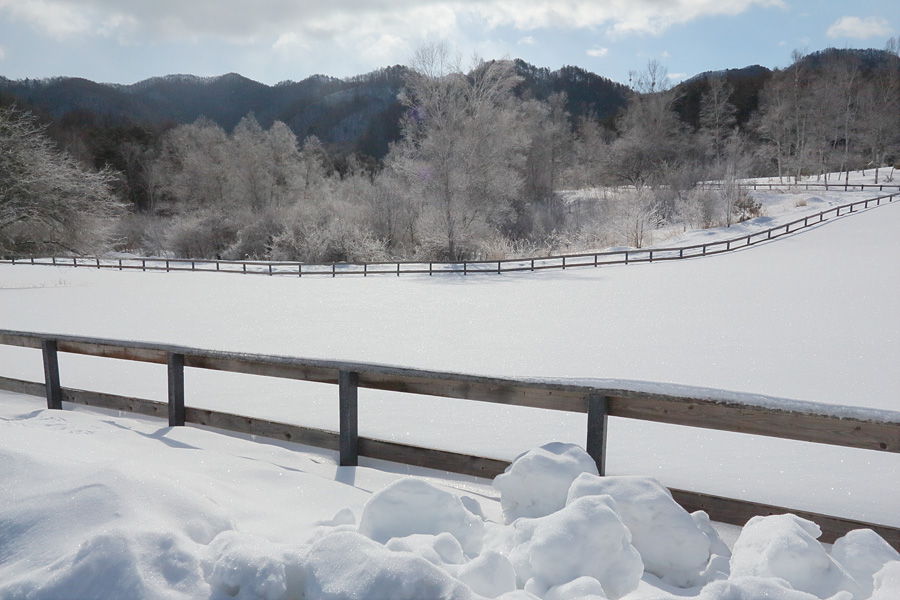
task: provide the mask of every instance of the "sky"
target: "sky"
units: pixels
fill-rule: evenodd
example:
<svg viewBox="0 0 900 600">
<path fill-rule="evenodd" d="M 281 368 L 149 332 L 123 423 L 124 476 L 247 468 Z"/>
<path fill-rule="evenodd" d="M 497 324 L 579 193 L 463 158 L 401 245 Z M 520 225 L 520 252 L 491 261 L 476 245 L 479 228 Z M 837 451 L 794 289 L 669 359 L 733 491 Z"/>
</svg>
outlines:
<svg viewBox="0 0 900 600">
<path fill-rule="evenodd" d="M 395 64 L 408 64 L 416 49 L 430 42 L 446 42 L 467 64 L 473 59 L 520 58 L 539 67 L 555 69 L 572 64 L 627 85 L 629 72 L 642 70 L 651 58 L 660 61 L 674 82 L 703 72 L 758 64 L 771 68 L 789 66 L 793 51 L 812 52 L 828 48 L 883 48 L 889 37 L 900 35 L 900 17 L 893 0 L 561 0 L 256 0 L 0 0 L 0 75 L 13 79 L 71 76 L 102 82 L 127 84 L 171 73 L 213 76 L 234 72 L 270 85 L 287 80 L 299 81 L 315 73 L 345 78 Z"/>
</svg>

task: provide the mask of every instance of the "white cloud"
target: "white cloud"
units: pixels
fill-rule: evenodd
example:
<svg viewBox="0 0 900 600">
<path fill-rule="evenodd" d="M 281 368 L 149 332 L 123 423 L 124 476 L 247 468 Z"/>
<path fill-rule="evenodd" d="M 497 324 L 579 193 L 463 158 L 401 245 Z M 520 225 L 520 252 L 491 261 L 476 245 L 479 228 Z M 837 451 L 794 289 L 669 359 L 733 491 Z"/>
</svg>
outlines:
<svg viewBox="0 0 900 600">
<path fill-rule="evenodd" d="M 241 0 L 220 0 L 216 2 L 183 0 L 0 0 L 0 12 L 6 9 L 48 33 L 91 33 L 99 35 L 117 35 L 117 29 L 127 29 L 132 36 L 138 30 L 150 39 L 196 39 L 207 37 L 242 43 L 285 38 L 291 34 L 311 40 L 346 38 L 361 32 L 373 39 L 384 35 L 406 39 L 439 37 L 457 33 L 458 22 L 486 23 L 489 28 L 511 26 L 523 31 L 547 28 L 585 29 L 604 26 L 617 33 L 659 33 L 672 26 L 706 16 L 739 14 L 755 6 L 783 6 L 783 0 L 636 0 L 560 0 L 551 3 L 543 0 L 332 0 L 325 2 L 286 0 L 262 0 L 251 3 Z"/>
<path fill-rule="evenodd" d="M 864 19 L 857 17 L 846 16 L 839 19 L 827 29 L 827 36 L 831 38 L 843 38 L 866 39 L 873 37 L 886 37 L 892 34 L 893 30 L 890 26 L 887 20 L 881 17 L 869 17 Z"/>
<path fill-rule="evenodd" d="M 661 57 L 665 59 L 667 59 L 671 58 L 671 54 L 666 50 L 661 53 Z"/>
<path fill-rule="evenodd" d="M 0 11 L 7 13 L 12 20 L 24 22 L 37 29 L 55 38 L 66 38 L 90 32 L 91 24 L 91 16 L 71 5 L 50 0 L 0 0 Z"/>
<path fill-rule="evenodd" d="M 604 29 L 615 35 L 654 33 L 706 16 L 733 16 L 755 7 L 781 7 L 785 0 L 558 0 L 551 2 L 544 0 L 330 0 L 321 3 L 310 0 L 149 0 L 0 0 L 0 20 L 20 21 L 50 37 L 85 39 L 90 37 L 117 40 L 119 44 L 153 47 L 169 42 L 188 44 L 211 42 L 224 46 L 240 46 L 238 62 L 252 61 L 274 72 L 276 65 L 287 72 L 361 70 L 409 61 L 413 50 L 424 42 L 442 40 L 466 53 L 486 50 L 483 41 L 493 28 L 518 29 L 518 46 L 537 44 L 543 29 L 559 29 L 571 31 Z M 593 57 L 604 57 L 607 51 L 599 46 L 586 51 Z M 509 45 L 497 43 L 501 54 L 511 51 Z"/>
<path fill-rule="evenodd" d="M 609 49 L 605 47 L 594 47 L 594 48 L 587 50 L 586 53 L 589 56 L 596 58 L 602 58 L 608 55 Z"/>
<path fill-rule="evenodd" d="M 667 75 L 668 79 L 674 81 L 678 81 L 682 80 L 687 77 L 687 73 L 672 73 Z"/>
</svg>

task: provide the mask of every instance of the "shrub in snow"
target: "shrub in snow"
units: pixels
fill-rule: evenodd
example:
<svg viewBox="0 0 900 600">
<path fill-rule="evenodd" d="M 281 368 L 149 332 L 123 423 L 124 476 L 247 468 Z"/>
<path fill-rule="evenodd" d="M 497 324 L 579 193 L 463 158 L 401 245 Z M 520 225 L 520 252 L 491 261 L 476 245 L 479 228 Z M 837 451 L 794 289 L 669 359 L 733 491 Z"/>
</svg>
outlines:
<svg viewBox="0 0 900 600">
<path fill-rule="evenodd" d="M 303 598 L 310 600 L 345 600 L 349 598 L 370 599 L 415 600 L 430 598 L 439 598 L 447 600 L 476 600 L 477 596 L 468 587 L 420 556 L 406 552 L 395 552 L 355 532 L 340 531 L 320 539 L 310 548 L 306 562 Z"/>
<path fill-rule="evenodd" d="M 460 567 L 457 573 L 457 578 L 468 586 L 476 593 L 489 598 L 495 598 L 505 593 L 516 590 L 516 574 L 514 568 L 506 556 L 491 550 L 486 550 L 479 556 Z"/>
<path fill-rule="evenodd" d="M 572 482 L 582 473 L 598 474 L 595 462 L 585 451 L 576 445 L 556 442 L 547 444 L 518 456 L 505 471 L 494 479 L 493 486 L 500 493 L 502 510 L 507 524 L 511 523 L 521 517 L 535 518 L 545 516 L 557 511 L 565 506 L 568 490 Z"/>
<path fill-rule="evenodd" d="M 874 587 L 873 577 L 890 561 L 900 561 L 900 554 L 875 532 L 869 529 L 859 529 L 849 532 L 834 542 L 830 555 L 853 577 L 863 590 L 863 597 L 867 597 L 872 594 Z"/>
<path fill-rule="evenodd" d="M 893 561 L 885 565 L 874 577 L 874 591 L 869 600 L 895 600 L 900 597 L 900 561 Z"/>
<path fill-rule="evenodd" d="M 407 478 L 399 480 L 373 495 L 364 506 L 360 517 L 359 532 L 369 538 L 383 544 L 392 538 L 418 534 L 430 534 L 435 535 L 446 532 L 454 536 L 468 555 L 475 556 L 481 551 L 484 532 L 484 522 L 467 509 L 458 496 L 418 479 Z"/>
<path fill-rule="evenodd" d="M 750 576 L 784 579 L 795 589 L 810 593 L 821 598 L 827 598 L 843 590 L 850 592 L 855 599 L 864 598 L 862 589 L 846 570 L 831 557 L 817 539 L 821 534 L 819 527 L 814 523 L 791 514 L 763 517 L 753 517 L 743 528 L 734 546 L 731 561 L 731 578 Z"/>
<path fill-rule="evenodd" d="M 569 489 L 567 505 L 582 497 L 608 494 L 614 499 L 622 520 L 631 533 L 631 543 L 640 554 L 646 571 L 655 575 L 667 583 L 680 587 L 691 587 L 702 583 L 701 576 L 710 560 L 710 540 L 698 526 L 690 514 L 674 501 L 669 490 L 652 478 L 623 476 L 615 477 L 601 477 L 585 473 L 576 478 Z"/>
<path fill-rule="evenodd" d="M 509 556 L 521 584 L 535 578 L 528 588 L 540 590 L 568 583 L 582 576 L 592 577 L 598 580 L 607 596 L 615 600 L 637 588 L 643 572 L 643 564 L 639 554 L 630 543 L 631 535 L 618 514 L 615 501 L 610 496 L 589 496 L 577 500 L 555 513 L 539 518 L 521 518 L 515 522 L 515 545 Z"/>
</svg>

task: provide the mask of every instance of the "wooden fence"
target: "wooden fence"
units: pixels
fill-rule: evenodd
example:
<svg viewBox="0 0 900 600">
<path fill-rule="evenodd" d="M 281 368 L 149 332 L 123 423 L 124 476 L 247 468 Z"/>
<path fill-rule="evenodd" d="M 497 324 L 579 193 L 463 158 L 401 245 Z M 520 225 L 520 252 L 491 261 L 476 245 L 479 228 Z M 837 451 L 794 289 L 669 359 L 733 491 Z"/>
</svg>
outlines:
<svg viewBox="0 0 900 600">
<path fill-rule="evenodd" d="M 587 413 L 586 449 L 604 474 L 609 416 L 636 419 L 887 452 L 900 453 L 900 412 L 879 412 L 877 420 L 836 416 L 827 405 L 809 404 L 809 410 L 789 410 L 700 397 L 684 397 L 569 384 L 486 377 L 348 362 L 312 360 L 292 357 L 235 353 L 157 344 L 0 330 L 0 344 L 42 350 L 45 384 L 0 377 L 0 389 L 46 397 L 48 409 L 61 409 L 63 401 L 168 418 L 170 427 L 190 423 L 337 450 L 341 466 L 356 465 L 360 455 L 383 460 L 484 477 L 496 476 L 510 464 L 506 461 L 358 437 L 358 391 L 359 387 L 563 411 Z M 293 379 L 338 385 L 339 432 L 328 431 L 185 406 L 184 367 Z M 61 387 L 57 352 L 166 364 L 168 376 L 168 399 L 166 403 Z M 672 490 L 675 498 L 689 511 L 704 509 L 714 520 L 742 525 L 750 516 L 791 512 L 815 521 L 823 529 L 823 541 L 832 541 L 852 529 L 868 526 L 900 550 L 900 528 L 681 490 Z"/>
<path fill-rule="evenodd" d="M 647 249 L 638 249 L 490 261 L 436 262 L 387 262 L 308 264 L 293 262 L 202 260 L 150 258 L 110 258 L 60 257 L 13 259 L 0 261 L 9 264 L 45 265 L 102 269 L 153 271 L 195 271 L 292 276 L 319 276 L 360 275 L 449 274 L 504 273 L 643 263 L 687 259 L 733 251 L 777 238 L 859 210 L 894 202 L 900 195 L 900 191 L 891 194 L 844 204 L 761 231 L 730 239 L 680 247 Z"/>
<path fill-rule="evenodd" d="M 764 183 L 754 182 L 752 183 L 741 184 L 746 188 L 754 190 L 779 190 L 783 189 L 812 191 L 813 190 L 836 191 L 857 191 L 876 190 L 880 192 L 887 190 L 897 189 L 900 190 L 900 184 L 893 183 L 885 184 L 852 184 L 848 182 L 842 183 L 832 183 L 828 182 L 820 183 Z"/>
</svg>

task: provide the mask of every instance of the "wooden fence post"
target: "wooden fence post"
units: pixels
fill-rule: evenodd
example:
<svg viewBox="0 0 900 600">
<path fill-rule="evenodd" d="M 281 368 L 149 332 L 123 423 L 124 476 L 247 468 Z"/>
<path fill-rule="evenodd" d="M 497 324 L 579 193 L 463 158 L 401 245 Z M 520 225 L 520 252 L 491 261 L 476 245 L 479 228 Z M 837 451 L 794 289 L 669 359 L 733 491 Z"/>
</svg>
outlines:
<svg viewBox="0 0 900 600">
<path fill-rule="evenodd" d="M 588 406 L 586 450 L 596 463 L 599 475 L 604 476 L 606 469 L 606 453 L 608 422 L 608 399 L 604 396 L 592 394 L 588 398 Z"/>
<path fill-rule="evenodd" d="M 339 466 L 358 466 L 358 373 L 347 371 L 339 371 L 339 456 Z"/>
<path fill-rule="evenodd" d="M 168 414 L 170 427 L 179 426 L 183 426 L 185 422 L 184 389 L 184 355 L 176 353 L 169 353 L 167 362 L 168 368 Z"/>
<path fill-rule="evenodd" d="M 45 378 L 45 384 L 47 403 L 48 409 L 54 409 L 58 410 L 62 409 L 62 399 L 58 363 L 57 344 L 56 340 L 41 339 L 41 345 Z"/>
</svg>

